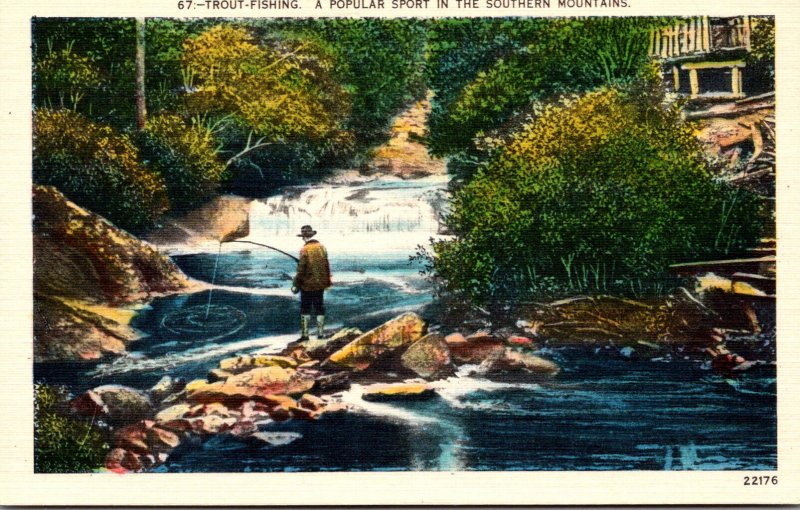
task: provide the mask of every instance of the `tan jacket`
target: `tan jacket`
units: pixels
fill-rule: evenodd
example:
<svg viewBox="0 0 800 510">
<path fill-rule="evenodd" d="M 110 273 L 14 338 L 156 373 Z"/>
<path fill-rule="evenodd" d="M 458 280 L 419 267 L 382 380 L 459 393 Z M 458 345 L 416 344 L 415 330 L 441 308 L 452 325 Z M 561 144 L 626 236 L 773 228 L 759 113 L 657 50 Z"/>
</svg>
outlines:
<svg viewBox="0 0 800 510">
<path fill-rule="evenodd" d="M 330 268 L 326 248 L 316 240 L 308 240 L 300 252 L 300 261 L 297 269 L 297 273 L 293 281 L 293 285 L 303 291 L 317 291 L 326 289 L 332 285 Z"/>
</svg>

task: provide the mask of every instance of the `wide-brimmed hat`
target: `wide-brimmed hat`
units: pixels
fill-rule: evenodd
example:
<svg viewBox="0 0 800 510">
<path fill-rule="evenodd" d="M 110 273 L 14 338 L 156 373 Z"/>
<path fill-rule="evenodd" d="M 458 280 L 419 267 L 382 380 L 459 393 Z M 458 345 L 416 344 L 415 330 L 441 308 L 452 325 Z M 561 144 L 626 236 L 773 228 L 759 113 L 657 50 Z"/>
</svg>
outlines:
<svg viewBox="0 0 800 510">
<path fill-rule="evenodd" d="M 301 227 L 301 233 L 296 236 L 298 237 L 312 237 L 318 233 L 309 225 L 305 225 Z"/>
</svg>

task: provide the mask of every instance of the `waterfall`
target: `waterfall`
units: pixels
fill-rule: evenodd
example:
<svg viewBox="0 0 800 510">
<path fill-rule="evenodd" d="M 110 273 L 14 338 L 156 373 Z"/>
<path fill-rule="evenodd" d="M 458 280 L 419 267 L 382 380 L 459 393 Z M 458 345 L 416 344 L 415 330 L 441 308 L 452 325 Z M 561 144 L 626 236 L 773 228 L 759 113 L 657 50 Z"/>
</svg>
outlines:
<svg viewBox="0 0 800 510">
<path fill-rule="evenodd" d="M 328 249 L 331 254 L 368 255 L 412 255 L 417 245 L 426 244 L 431 237 L 437 237 L 441 229 L 440 220 L 446 200 L 447 176 L 432 176 L 411 181 L 387 177 L 359 184 L 324 184 L 309 188 L 290 188 L 280 195 L 253 202 L 250 211 L 250 234 L 246 240 L 266 242 L 291 252 L 298 250 L 299 243 L 296 237 L 303 225 L 311 225 L 318 233 L 317 237 Z"/>
</svg>

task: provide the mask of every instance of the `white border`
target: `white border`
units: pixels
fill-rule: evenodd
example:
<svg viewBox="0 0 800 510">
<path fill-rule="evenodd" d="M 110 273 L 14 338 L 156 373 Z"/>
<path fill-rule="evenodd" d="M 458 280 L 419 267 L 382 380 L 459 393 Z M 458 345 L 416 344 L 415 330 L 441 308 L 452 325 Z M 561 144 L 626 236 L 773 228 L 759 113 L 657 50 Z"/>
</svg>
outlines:
<svg viewBox="0 0 800 510">
<path fill-rule="evenodd" d="M 128 0 L 48 1 L 0 0 L 0 37 L 2 41 L 2 84 L 0 91 L 2 193 L 0 205 L 0 307 L 3 327 L 0 378 L 5 427 L 0 434 L 0 504 L 11 505 L 284 505 L 523 504 L 800 504 L 800 405 L 798 401 L 800 364 L 800 303 L 797 298 L 798 208 L 798 129 L 800 86 L 800 3 L 773 1 L 628 0 L 630 8 L 605 9 L 459 10 L 452 7 L 446 11 L 405 11 L 399 15 L 424 17 L 441 16 L 715 15 L 774 14 L 777 26 L 778 236 L 778 409 L 779 467 L 777 472 L 706 471 L 696 472 L 625 471 L 617 472 L 443 472 L 218 474 L 33 475 L 32 401 L 30 174 L 31 134 L 30 20 L 32 16 L 118 16 L 179 17 L 188 15 L 176 8 L 177 0 Z M 313 0 L 298 0 L 309 8 L 299 11 L 236 11 L 190 14 L 238 17 L 298 16 L 397 16 L 394 10 L 351 12 L 313 11 Z M 743 475 L 778 474 L 778 486 L 743 486 Z"/>
</svg>

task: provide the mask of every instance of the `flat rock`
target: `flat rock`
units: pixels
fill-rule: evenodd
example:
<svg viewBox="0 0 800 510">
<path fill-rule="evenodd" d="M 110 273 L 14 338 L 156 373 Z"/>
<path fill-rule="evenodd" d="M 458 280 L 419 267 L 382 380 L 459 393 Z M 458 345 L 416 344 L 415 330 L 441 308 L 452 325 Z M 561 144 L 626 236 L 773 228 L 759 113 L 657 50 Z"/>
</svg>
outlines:
<svg viewBox="0 0 800 510">
<path fill-rule="evenodd" d="M 225 359 L 220 362 L 219 368 L 223 371 L 234 374 L 238 374 L 251 369 L 255 368 L 275 366 L 282 368 L 296 368 L 297 362 L 294 358 L 286 356 L 266 355 L 256 355 L 254 356 L 246 355 Z"/>
<path fill-rule="evenodd" d="M 314 379 L 307 374 L 287 368 L 281 368 L 277 366 L 256 368 L 228 378 L 224 381 L 209 383 L 204 380 L 197 380 L 187 384 L 187 399 L 192 402 L 220 402 L 230 405 L 239 405 L 248 400 L 264 401 L 267 396 L 276 394 L 285 395 L 302 394 L 310 390 L 314 385 Z"/>
<path fill-rule="evenodd" d="M 365 401 L 380 402 L 403 400 L 416 400 L 427 399 L 435 396 L 435 392 L 431 387 L 426 384 L 420 383 L 394 383 L 390 384 L 374 384 L 365 388 L 362 397 Z"/>
<path fill-rule="evenodd" d="M 551 361 L 532 354 L 528 352 L 523 352 L 513 348 L 506 348 L 501 355 L 487 361 L 489 365 L 486 369 L 486 375 L 493 375 L 505 372 L 518 374 L 523 373 L 542 375 L 556 375 L 560 370 L 558 365 Z"/>
</svg>

